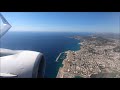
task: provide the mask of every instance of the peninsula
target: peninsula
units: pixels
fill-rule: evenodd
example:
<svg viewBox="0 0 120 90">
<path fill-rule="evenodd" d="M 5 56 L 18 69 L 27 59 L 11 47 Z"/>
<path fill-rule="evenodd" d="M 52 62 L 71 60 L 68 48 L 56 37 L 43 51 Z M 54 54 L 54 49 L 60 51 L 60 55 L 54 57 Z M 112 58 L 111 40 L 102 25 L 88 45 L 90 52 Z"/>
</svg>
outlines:
<svg viewBox="0 0 120 90">
<path fill-rule="evenodd" d="M 102 34 L 95 34 L 88 36 L 74 36 L 70 38 L 72 38 L 80 40 L 80 50 L 76 51 L 70 51 L 70 50 L 65 52 L 66 54 L 66 58 L 62 61 L 63 67 L 60 67 L 56 78 L 120 78 L 120 41 L 119 34 L 104 34 L 100 33 Z"/>
</svg>

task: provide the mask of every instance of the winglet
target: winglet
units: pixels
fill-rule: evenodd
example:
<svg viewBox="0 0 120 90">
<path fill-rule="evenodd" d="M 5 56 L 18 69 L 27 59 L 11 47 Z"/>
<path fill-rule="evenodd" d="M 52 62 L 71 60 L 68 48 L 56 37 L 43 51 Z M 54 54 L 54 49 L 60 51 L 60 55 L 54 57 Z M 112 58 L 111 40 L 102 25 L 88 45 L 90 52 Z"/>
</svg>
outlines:
<svg viewBox="0 0 120 90">
<path fill-rule="evenodd" d="M 11 27 L 11 26 L 8 22 L 3 16 L 0 12 L 0 20 L 1 18 L 0 25 L 0 37 L 2 37 Z M 2 28 L 1 20 L 2 21 L 4 25 L 3 26 Z"/>
</svg>

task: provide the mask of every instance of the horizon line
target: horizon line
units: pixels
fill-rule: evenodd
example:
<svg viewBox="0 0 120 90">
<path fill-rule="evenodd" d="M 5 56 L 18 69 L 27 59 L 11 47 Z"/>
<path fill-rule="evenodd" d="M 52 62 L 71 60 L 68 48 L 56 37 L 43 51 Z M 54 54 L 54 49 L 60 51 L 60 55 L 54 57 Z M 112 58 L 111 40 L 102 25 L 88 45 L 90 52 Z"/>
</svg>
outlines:
<svg viewBox="0 0 120 90">
<path fill-rule="evenodd" d="M 19 31 L 15 30 L 16 31 L 12 30 L 14 31 L 10 30 L 9 32 L 54 32 L 63 33 L 61 32 L 68 33 L 118 33 L 116 34 L 120 33 L 120 32 L 91 32 L 79 31 L 29 31 L 25 30 L 27 31 L 23 31 L 17 30 Z"/>
</svg>

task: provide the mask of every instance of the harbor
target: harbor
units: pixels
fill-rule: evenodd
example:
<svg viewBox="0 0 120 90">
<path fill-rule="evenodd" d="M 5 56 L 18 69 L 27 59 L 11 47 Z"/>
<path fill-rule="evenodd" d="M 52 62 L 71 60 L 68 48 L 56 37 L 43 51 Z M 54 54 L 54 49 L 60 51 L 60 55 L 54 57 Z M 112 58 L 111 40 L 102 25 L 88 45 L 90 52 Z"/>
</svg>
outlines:
<svg viewBox="0 0 120 90">
<path fill-rule="evenodd" d="M 62 53 L 63 53 L 65 52 L 61 52 L 56 59 L 56 61 L 57 63 L 59 59 Z"/>
</svg>

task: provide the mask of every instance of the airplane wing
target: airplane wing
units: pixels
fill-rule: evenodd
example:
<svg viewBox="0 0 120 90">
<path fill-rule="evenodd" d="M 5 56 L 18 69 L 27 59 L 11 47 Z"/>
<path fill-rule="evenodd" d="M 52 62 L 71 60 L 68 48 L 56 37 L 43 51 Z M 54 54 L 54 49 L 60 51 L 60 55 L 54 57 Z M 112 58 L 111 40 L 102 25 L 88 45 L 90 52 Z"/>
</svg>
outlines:
<svg viewBox="0 0 120 90">
<path fill-rule="evenodd" d="M 11 26 L 7 21 L 2 15 L 0 12 L 0 39 L 11 27 Z"/>
<path fill-rule="evenodd" d="M 43 54 L 39 52 L 26 50 L 13 50 L 0 48 L 0 78 L 15 78 L 13 77 L 22 78 L 40 78 L 44 77 L 45 69 L 45 60 Z M 0 39 L 11 27 L 11 26 L 7 21 L 2 15 L 1 13 L 0 16 Z"/>
</svg>

